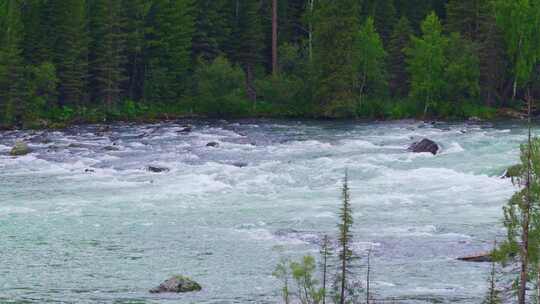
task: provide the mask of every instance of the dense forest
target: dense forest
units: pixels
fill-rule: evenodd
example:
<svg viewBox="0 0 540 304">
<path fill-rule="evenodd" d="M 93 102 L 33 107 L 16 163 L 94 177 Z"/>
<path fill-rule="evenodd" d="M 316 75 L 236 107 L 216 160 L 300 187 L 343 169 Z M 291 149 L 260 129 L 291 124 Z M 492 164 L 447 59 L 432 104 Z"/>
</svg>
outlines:
<svg viewBox="0 0 540 304">
<path fill-rule="evenodd" d="M 151 0 L 1 0 L 0 5 L 0 125 L 34 127 L 83 121 L 92 122 L 121 119 L 203 116 L 217 117 L 260 116 L 396 118 L 432 116 L 447 118 L 490 117 L 500 108 L 520 108 L 523 99 L 540 97 L 540 0 Z"/>
</svg>

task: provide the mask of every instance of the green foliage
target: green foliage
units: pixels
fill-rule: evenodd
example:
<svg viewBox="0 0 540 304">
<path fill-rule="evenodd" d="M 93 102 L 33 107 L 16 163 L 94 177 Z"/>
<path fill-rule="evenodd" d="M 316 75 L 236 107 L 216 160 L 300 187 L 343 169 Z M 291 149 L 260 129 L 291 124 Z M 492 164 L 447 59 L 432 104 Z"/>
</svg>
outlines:
<svg viewBox="0 0 540 304">
<path fill-rule="evenodd" d="M 145 86 L 145 99 L 153 101 L 170 102 L 168 103 L 180 102 L 180 99 L 187 94 L 190 86 L 190 79 L 189 75 L 192 70 L 191 44 L 195 28 L 194 9 L 194 2 L 191 0 L 156 0 L 154 3 L 155 14 L 153 20 L 153 38 L 149 43 L 149 54 Z"/>
<path fill-rule="evenodd" d="M 389 59 L 388 62 L 389 84 L 393 96 L 398 97 L 403 97 L 408 95 L 409 87 L 409 76 L 407 72 L 405 51 L 410 45 L 410 40 L 413 35 L 413 31 L 409 22 L 404 16 L 394 26 L 388 46 Z"/>
<path fill-rule="evenodd" d="M 338 286 L 339 294 L 338 298 L 340 304 L 348 303 L 348 300 L 346 299 L 349 280 L 348 276 L 352 275 L 352 260 L 354 259 L 353 252 L 351 248 L 352 240 L 353 237 L 351 231 L 352 226 L 354 221 L 353 220 L 350 202 L 350 189 L 348 183 L 348 173 L 346 172 L 342 188 L 342 205 L 339 214 L 340 222 L 338 225 L 338 242 L 339 250 L 338 252 L 339 268 L 338 272 L 339 276 L 339 288 Z"/>
<path fill-rule="evenodd" d="M 438 18 L 435 13 L 431 13 L 422 24 L 422 37 L 412 37 L 412 44 L 406 51 L 408 68 L 411 75 L 411 97 L 420 99 L 425 103 L 424 112 L 425 117 L 429 107 L 434 106 L 442 99 L 446 84 L 444 80 L 444 70 L 447 63 L 444 52 L 448 45 L 448 39 L 442 34 L 442 26 Z"/>
<path fill-rule="evenodd" d="M 497 258 L 504 258 L 517 255 L 528 262 L 526 266 L 534 266 L 530 269 L 537 269 L 540 262 L 540 211 L 537 207 L 540 201 L 540 138 L 535 138 L 530 141 L 530 146 L 524 143 L 521 147 L 521 167 L 518 171 L 518 176 L 512 178 L 513 182 L 520 188 L 514 194 L 503 209 L 504 213 L 504 224 L 507 230 L 507 238 L 497 252 Z M 528 245 L 526 253 L 523 252 L 522 247 L 525 228 L 527 231 L 527 239 Z M 525 258 L 522 257 L 526 254 Z"/>
<path fill-rule="evenodd" d="M 469 41 L 462 39 L 460 35 L 456 33 L 452 33 L 449 38 L 449 45 L 446 50 L 447 65 L 444 72 L 446 86 L 445 99 L 451 101 L 459 101 L 476 98 L 480 94 L 479 81 L 480 74 L 479 65 L 479 61 L 476 55 L 474 47 Z"/>
<path fill-rule="evenodd" d="M 38 118 L 44 114 L 48 107 L 54 107 L 56 104 L 58 95 L 57 88 L 59 81 L 57 75 L 55 66 L 48 61 L 36 66 L 29 67 L 27 72 L 29 96 L 30 102 L 25 111 L 25 122 L 31 123 L 40 119 Z"/>
<path fill-rule="evenodd" d="M 318 287 L 319 282 L 314 278 L 315 273 L 316 269 L 316 264 L 315 259 L 311 256 L 304 256 L 300 262 L 291 262 L 290 267 L 292 272 L 292 276 L 297 286 L 297 293 L 300 303 L 319 303 L 321 300 L 321 291 Z"/>
<path fill-rule="evenodd" d="M 5 0 L 0 2 L 0 124 L 41 126 L 43 118 L 51 120 L 50 113 L 59 113 L 59 120 L 65 120 L 65 115 L 53 109 L 66 106 L 73 110 L 72 122 L 124 119 L 156 119 L 182 115 L 221 116 L 234 115 L 271 116 L 396 118 L 419 117 L 424 112 L 443 118 L 461 118 L 473 113 L 491 116 L 491 109 L 479 105 L 516 106 L 506 104 L 512 95 L 523 97 L 530 86 L 533 97 L 540 94 L 539 60 L 540 54 L 540 3 L 536 0 L 448 0 L 341 0 L 278 0 L 278 60 L 280 73 L 271 78 L 271 2 L 256 0 L 92 0 Z M 221 94 L 203 93 L 198 89 L 215 80 L 201 80 L 199 72 L 220 56 L 225 57 L 243 73 L 243 81 L 238 81 L 239 74 L 233 75 L 240 97 L 225 103 L 228 108 L 215 110 L 206 97 Z M 419 31 L 422 19 L 422 34 L 411 41 L 411 36 Z"/>
<path fill-rule="evenodd" d="M 290 284 L 289 282 L 291 274 L 290 273 L 290 265 L 289 267 L 290 262 L 286 259 L 282 259 L 278 265 L 276 267 L 272 275 L 282 282 L 283 286 L 282 287 L 282 296 L 285 304 L 289 304 L 290 302 L 291 291 L 290 290 Z"/>
<path fill-rule="evenodd" d="M 220 56 L 211 63 L 201 63 L 196 73 L 198 83 L 195 108 L 198 112 L 202 112 L 214 117 L 233 116 L 239 116 L 246 115 L 249 110 L 249 104 L 247 100 L 244 86 L 245 80 L 244 74 L 240 68 L 231 65 L 226 58 Z"/>
<path fill-rule="evenodd" d="M 53 14 L 52 18 L 54 25 L 52 29 L 57 39 L 52 49 L 52 59 L 56 67 L 59 81 L 59 86 L 58 90 L 61 104 L 74 106 L 82 104 L 85 99 L 86 91 L 86 83 L 88 72 L 88 36 L 86 30 L 86 4 L 84 0 L 65 0 L 47 4 L 52 6 Z M 106 41 L 98 41 L 96 44 L 102 45 Z M 113 55 L 109 53 L 103 55 L 107 58 Z M 104 21 L 99 20 L 100 23 Z"/>
<path fill-rule="evenodd" d="M 373 18 L 368 17 L 365 23 L 361 28 L 358 34 L 357 41 L 357 56 L 356 64 L 359 77 L 358 84 L 359 99 L 361 104 L 362 99 L 365 94 L 376 92 L 380 95 L 384 95 L 382 88 L 386 88 L 387 83 L 386 79 L 385 60 L 387 55 L 384 49 L 382 41 L 375 29 Z"/>
<path fill-rule="evenodd" d="M 540 31 L 537 29 L 540 28 L 540 2 L 535 0 L 516 0 L 512 1 L 500 0 L 495 0 L 496 14 L 497 23 L 504 34 L 508 54 L 512 61 L 512 67 L 516 82 L 521 86 L 525 86 L 531 79 L 532 72 L 540 60 Z"/>
<path fill-rule="evenodd" d="M 354 0 L 332 1 L 316 1 L 316 6 L 312 20 L 314 31 L 313 57 L 315 78 L 315 94 L 314 98 L 318 101 L 322 108 L 323 115 L 332 117 L 351 116 L 355 114 L 356 97 L 354 93 L 357 74 L 355 60 L 358 50 L 355 41 L 360 28 L 359 19 L 360 6 L 358 1 Z"/>
<path fill-rule="evenodd" d="M 24 67 L 22 55 L 21 40 L 23 28 L 21 20 L 21 0 L 9 0 L 4 5 L 3 22 L 6 26 L 1 29 L 0 36 L 0 123 L 11 124 L 18 122 L 22 119 L 22 116 L 25 109 L 27 90 L 24 75 Z"/>
</svg>

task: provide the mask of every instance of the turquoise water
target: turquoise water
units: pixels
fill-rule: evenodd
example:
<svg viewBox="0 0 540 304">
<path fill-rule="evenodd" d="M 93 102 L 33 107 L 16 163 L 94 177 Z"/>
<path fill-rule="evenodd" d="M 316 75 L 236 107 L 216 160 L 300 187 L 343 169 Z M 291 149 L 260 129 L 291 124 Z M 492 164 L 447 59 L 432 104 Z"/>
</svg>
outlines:
<svg viewBox="0 0 540 304">
<path fill-rule="evenodd" d="M 378 299 L 396 298 L 405 303 L 478 303 L 485 292 L 489 265 L 457 262 L 456 257 L 489 249 L 494 238 L 504 238 L 501 207 L 515 190 L 510 181 L 499 178 L 505 168 L 518 160 L 518 144 L 525 140 L 525 129 L 520 124 L 427 124 L 410 121 L 365 124 L 350 122 L 262 121 L 215 121 L 194 123 L 194 131 L 188 134 L 177 133 L 185 122 L 144 125 L 117 124 L 109 132 L 97 126 L 84 126 L 47 134 L 48 142 L 40 139 L 41 132 L 0 132 L 0 303 L 279 303 L 278 283 L 271 274 L 280 257 L 293 257 L 317 253 L 321 234 L 335 235 L 341 182 L 345 169 L 349 170 L 354 213 L 355 252 L 361 257 L 369 247 L 373 250 L 373 289 Z M 147 291 L 175 273 L 188 274 L 203 285 L 203 292 L 183 295 L 153 295 Z M 410 154 L 405 147 L 424 136 L 441 144 L 442 154 Z M 34 152 L 21 158 L 7 155 L 15 139 L 27 139 Z M 144 169 L 149 165 L 168 167 L 170 172 L 152 173 Z M 365 269 L 359 266 L 355 278 L 362 284 Z M 212 140 L 220 144 L 219 148 L 205 147 Z"/>
</svg>

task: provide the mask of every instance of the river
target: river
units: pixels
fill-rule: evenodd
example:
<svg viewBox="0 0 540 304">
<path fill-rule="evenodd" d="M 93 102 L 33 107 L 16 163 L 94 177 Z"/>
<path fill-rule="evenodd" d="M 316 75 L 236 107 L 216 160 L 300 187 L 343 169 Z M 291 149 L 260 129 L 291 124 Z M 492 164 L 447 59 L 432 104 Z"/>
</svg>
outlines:
<svg viewBox="0 0 540 304">
<path fill-rule="evenodd" d="M 367 248 L 372 248 L 372 289 L 378 299 L 396 298 L 401 303 L 479 303 L 486 291 L 490 265 L 455 261 L 457 257 L 490 249 L 495 238 L 503 239 L 502 207 L 515 190 L 510 181 L 499 177 L 506 167 L 518 161 L 519 144 L 526 140 L 524 125 L 509 122 L 496 124 L 450 123 L 427 124 L 411 121 L 371 123 L 343 122 L 250 120 L 246 121 L 198 121 L 190 133 L 179 132 L 185 122 L 167 122 L 156 124 L 115 124 L 108 130 L 100 126 L 79 126 L 56 132 L 13 131 L 0 133 L 0 303 L 279 303 L 279 284 L 271 273 L 281 257 L 299 257 L 306 254 L 317 255 L 320 237 L 325 234 L 336 236 L 342 177 L 348 168 L 354 216 L 354 250 L 361 257 Z M 155 295 L 147 292 L 169 276 L 178 273 L 191 276 L 203 286 L 203 292 L 181 295 Z M 443 150 L 439 155 L 409 153 L 406 149 L 409 144 L 425 137 L 438 142 Z M 35 152 L 18 158 L 7 155 L 16 139 L 26 139 Z M 169 168 L 169 172 L 153 173 L 145 169 L 150 165 Z M 355 278 L 363 281 L 365 269 L 359 266 Z M 217 142 L 220 147 L 206 147 L 208 142 Z"/>
</svg>

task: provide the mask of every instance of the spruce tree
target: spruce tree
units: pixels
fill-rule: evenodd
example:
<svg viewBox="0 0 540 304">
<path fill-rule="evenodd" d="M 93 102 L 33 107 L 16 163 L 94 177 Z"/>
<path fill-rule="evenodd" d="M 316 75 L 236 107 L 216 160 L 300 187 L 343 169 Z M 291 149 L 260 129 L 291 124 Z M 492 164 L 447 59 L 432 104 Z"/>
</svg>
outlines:
<svg viewBox="0 0 540 304">
<path fill-rule="evenodd" d="M 403 97 L 407 95 L 409 90 L 409 76 L 406 67 L 406 56 L 405 51 L 410 45 L 410 41 L 413 34 L 413 31 L 407 18 L 405 17 L 401 17 L 398 23 L 394 27 L 390 41 L 388 45 L 388 54 L 389 52 L 388 61 L 389 85 L 393 96 L 398 97 Z"/>
<path fill-rule="evenodd" d="M 145 97 L 147 100 L 173 103 L 174 102 L 179 102 L 181 97 L 188 93 L 190 88 L 189 77 L 189 73 L 193 71 L 192 65 L 192 41 L 195 27 L 194 10 L 193 0 L 156 0 L 152 9 L 152 18 L 153 36 L 150 42 L 147 61 L 147 71 L 145 85 Z"/>
<path fill-rule="evenodd" d="M 256 89 L 254 85 L 255 75 L 255 69 L 263 60 L 262 51 L 264 48 L 264 36 L 261 15 L 260 17 L 261 2 L 257 0 L 235 0 L 234 27 L 233 27 L 234 51 L 234 55 L 235 61 L 241 65 L 246 74 L 246 90 L 248 97 L 251 101 L 256 102 L 257 96 Z"/>
<path fill-rule="evenodd" d="M 88 74 L 88 38 L 86 30 L 86 5 L 84 0 L 62 0 L 47 5 L 54 5 L 54 12 L 53 27 L 55 40 L 52 58 L 56 67 L 60 83 L 59 84 L 60 101 L 62 105 L 83 105 L 86 95 L 86 85 Z"/>
<path fill-rule="evenodd" d="M 203 0 L 199 1 L 195 1 L 195 29 L 193 37 L 193 55 L 196 59 L 201 58 L 207 61 L 213 61 L 218 55 L 223 54 L 231 53 L 230 47 L 230 43 L 232 28 L 232 16 L 233 10 L 230 0 Z"/>
<path fill-rule="evenodd" d="M 125 21 L 120 1 L 100 0 L 96 0 L 91 3 L 92 22 L 91 27 L 93 32 L 92 51 L 92 76 L 94 95 L 95 100 L 104 104 L 108 109 L 112 109 L 123 97 L 122 90 L 123 84 L 127 79 L 125 67 L 126 60 L 125 47 L 126 39 L 124 27 L 125 27 Z M 82 1 L 80 0 L 70 0 L 73 1 Z"/>
<path fill-rule="evenodd" d="M 144 79 L 144 73 L 145 53 L 147 46 L 146 36 L 149 30 L 146 23 L 150 7 L 148 0 L 122 0 L 124 18 L 126 20 L 124 29 L 126 41 L 125 46 L 125 69 L 127 76 L 127 80 L 125 83 L 125 91 L 128 98 L 132 100 L 139 100 L 143 97 Z"/>
<path fill-rule="evenodd" d="M 319 101 L 325 116 L 350 116 L 356 114 L 355 87 L 357 76 L 355 61 L 358 50 L 355 41 L 360 28 L 359 20 L 360 10 L 360 3 L 356 0 L 344 0 L 340 1 L 322 0 L 316 2 L 313 19 L 314 36 L 313 41 L 313 63 L 315 75 L 315 99 Z"/>
<path fill-rule="evenodd" d="M 501 33 L 496 24 L 492 0 L 450 0 L 446 6 L 447 14 L 446 28 L 448 32 L 456 32 L 461 34 L 463 38 L 472 42 L 480 64 L 480 79 L 482 96 L 488 105 L 494 105 L 497 99 L 500 98 L 500 91 L 504 84 L 506 71 L 506 59 L 504 55 L 504 47 Z"/>
<path fill-rule="evenodd" d="M 348 174 L 346 171 L 342 189 L 342 205 L 339 214 L 340 222 L 338 225 L 338 242 L 339 250 L 338 254 L 339 266 L 339 295 L 338 299 L 340 304 L 348 303 L 346 297 L 348 286 L 348 279 L 349 275 L 352 275 L 351 264 L 353 257 L 351 246 L 353 236 L 352 235 L 351 230 L 353 223 L 352 211 L 350 201 L 350 189 L 348 183 Z"/>
<path fill-rule="evenodd" d="M 21 0 L 9 0 L 0 7 L 3 11 L 4 18 L 2 22 L 4 26 L 2 29 L 0 39 L 0 123 L 11 124 L 21 121 L 25 109 L 26 95 L 24 72 L 24 64 L 22 54 L 22 48 L 23 26 L 21 19 Z"/>
<path fill-rule="evenodd" d="M 386 47 L 391 38 L 395 25 L 398 21 L 396 9 L 394 4 L 394 0 L 367 0 L 364 6 L 364 14 L 373 18 L 375 27 L 380 35 L 383 42 Z"/>
</svg>

